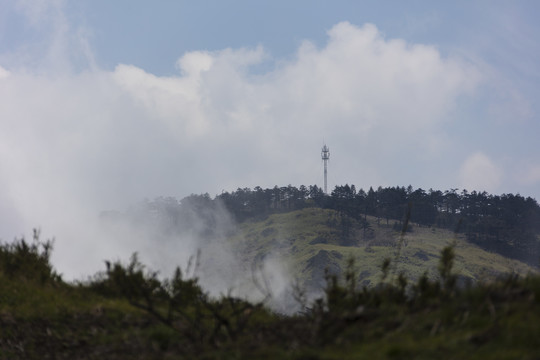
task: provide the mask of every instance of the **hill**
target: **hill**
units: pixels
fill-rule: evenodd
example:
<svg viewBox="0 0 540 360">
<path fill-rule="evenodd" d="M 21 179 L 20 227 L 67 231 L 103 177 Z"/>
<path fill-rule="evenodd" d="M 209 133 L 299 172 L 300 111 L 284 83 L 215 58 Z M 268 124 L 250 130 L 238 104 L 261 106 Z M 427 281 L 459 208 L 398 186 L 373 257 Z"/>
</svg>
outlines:
<svg viewBox="0 0 540 360">
<path fill-rule="evenodd" d="M 409 221 L 423 226 L 449 230 L 466 237 L 468 241 L 490 251 L 525 262 L 532 266 L 538 266 L 540 257 L 540 206 L 534 199 L 512 194 L 492 195 L 485 192 L 481 192 L 452 189 L 444 191 L 430 189 L 426 191 L 421 188 L 414 190 L 412 186 L 404 187 L 389 187 L 357 191 L 355 186 L 346 184 L 335 188 L 329 196 L 316 186 L 292 186 L 264 189 L 257 187 L 253 190 L 246 188 L 216 196 L 215 201 L 222 202 L 237 222 L 264 217 L 268 215 L 311 207 L 335 210 L 364 225 L 368 215 L 377 218 L 377 224 L 393 222 L 402 223 L 406 216 Z M 347 236 L 347 222 L 340 222 L 343 227 L 343 235 Z"/>
<path fill-rule="evenodd" d="M 402 226 L 393 222 L 387 222 L 368 215 L 363 222 L 359 222 L 334 210 L 313 207 L 289 212 L 269 215 L 263 220 L 247 220 L 238 225 L 237 232 L 229 238 L 246 268 L 252 267 L 252 262 L 261 262 L 268 258 L 277 258 L 299 282 L 311 291 L 316 291 L 325 287 L 325 268 L 332 274 L 340 275 L 346 268 L 349 261 L 353 259 L 358 275 L 359 285 L 372 286 L 380 282 L 382 274 L 381 267 L 386 258 L 392 261 L 392 272 L 396 275 L 403 272 L 406 277 L 415 281 L 425 272 L 435 279 L 438 275 L 437 267 L 443 247 L 453 244 L 456 253 L 454 269 L 461 283 L 492 280 L 501 275 L 511 273 L 524 275 L 538 271 L 529 265 L 483 249 L 467 240 L 465 235 L 438 228 L 409 224 L 409 230 L 402 234 Z"/>
<path fill-rule="evenodd" d="M 507 273 L 526 274 L 537 270 L 539 241 L 537 220 L 540 208 L 534 200 L 516 195 L 493 196 L 488 194 L 429 191 L 400 188 L 381 188 L 367 192 L 345 185 L 335 189 L 331 195 L 325 195 L 315 186 L 243 189 L 230 193 L 225 192 L 212 199 L 209 195 L 191 195 L 181 200 L 162 198 L 144 202 L 124 213 L 103 214 L 104 223 L 109 229 L 128 228 L 130 239 L 145 233 L 150 243 L 162 244 L 167 254 L 179 253 L 175 243 L 192 255 L 199 249 L 202 256 L 197 263 L 201 265 L 197 274 L 202 285 L 214 295 L 230 292 L 253 301 L 272 295 L 274 309 L 290 313 L 297 309 L 291 289 L 307 292 L 312 298 L 319 295 L 326 284 L 327 275 L 340 275 L 352 259 L 358 274 L 358 286 L 374 286 L 380 282 L 382 275 L 381 267 L 387 258 L 391 261 L 389 276 L 395 279 L 401 273 L 414 282 L 425 273 L 433 279 L 437 279 L 440 251 L 451 243 L 457 254 L 455 267 L 460 287 L 470 282 L 488 281 Z M 167 263 L 156 258 L 154 263 Z"/>
</svg>

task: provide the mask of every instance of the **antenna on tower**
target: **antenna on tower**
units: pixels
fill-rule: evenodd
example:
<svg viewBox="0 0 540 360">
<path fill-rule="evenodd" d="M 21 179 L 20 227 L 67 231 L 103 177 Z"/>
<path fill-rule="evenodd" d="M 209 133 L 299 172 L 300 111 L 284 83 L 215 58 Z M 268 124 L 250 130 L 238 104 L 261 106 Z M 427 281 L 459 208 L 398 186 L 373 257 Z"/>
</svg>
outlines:
<svg viewBox="0 0 540 360">
<path fill-rule="evenodd" d="M 329 148 L 328 148 L 325 143 L 322 148 L 321 155 L 322 159 L 324 163 L 324 193 L 327 194 L 327 163 L 329 159 L 330 155 Z"/>
</svg>

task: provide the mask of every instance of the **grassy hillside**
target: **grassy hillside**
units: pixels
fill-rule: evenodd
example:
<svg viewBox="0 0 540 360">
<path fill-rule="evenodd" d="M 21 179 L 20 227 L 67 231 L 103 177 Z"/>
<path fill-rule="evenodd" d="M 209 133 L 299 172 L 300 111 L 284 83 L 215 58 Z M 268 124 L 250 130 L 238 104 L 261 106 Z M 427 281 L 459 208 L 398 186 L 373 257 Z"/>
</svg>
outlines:
<svg viewBox="0 0 540 360">
<path fill-rule="evenodd" d="M 389 258 L 392 262 L 391 270 L 393 275 L 403 272 L 410 279 L 414 281 L 427 271 L 429 276 L 437 277 L 437 266 L 442 248 L 454 243 L 456 255 L 454 269 L 462 282 L 491 280 L 502 274 L 513 273 L 524 275 L 530 272 L 537 272 L 534 268 L 518 261 L 506 258 L 498 254 L 486 251 L 466 241 L 464 237 L 443 229 L 421 227 L 415 224 L 409 224 L 410 231 L 401 236 L 401 226 L 368 216 L 367 221 L 371 227 L 365 230 L 362 225 L 351 219 L 344 219 L 350 223 L 345 241 L 341 215 L 333 210 L 314 208 L 307 208 L 302 210 L 272 215 L 261 221 L 247 221 L 240 224 L 237 233 L 229 239 L 237 248 L 246 267 L 267 257 L 277 257 L 306 286 L 316 289 L 324 286 L 324 273 L 326 268 L 332 273 L 341 273 L 350 259 L 354 259 L 359 276 L 359 280 L 362 285 L 370 286 L 379 283 L 382 274 L 381 267 L 385 258 Z"/>
</svg>

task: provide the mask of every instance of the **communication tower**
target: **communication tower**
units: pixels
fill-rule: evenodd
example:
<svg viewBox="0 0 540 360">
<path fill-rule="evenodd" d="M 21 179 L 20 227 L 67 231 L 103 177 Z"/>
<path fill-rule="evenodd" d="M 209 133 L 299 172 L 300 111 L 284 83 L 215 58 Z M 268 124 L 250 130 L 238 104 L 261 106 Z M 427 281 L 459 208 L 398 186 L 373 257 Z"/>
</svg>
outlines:
<svg viewBox="0 0 540 360">
<path fill-rule="evenodd" d="M 329 148 L 328 148 L 325 143 L 322 148 L 321 155 L 322 159 L 324 163 L 324 193 L 327 194 L 327 163 L 329 159 L 330 155 Z"/>
</svg>

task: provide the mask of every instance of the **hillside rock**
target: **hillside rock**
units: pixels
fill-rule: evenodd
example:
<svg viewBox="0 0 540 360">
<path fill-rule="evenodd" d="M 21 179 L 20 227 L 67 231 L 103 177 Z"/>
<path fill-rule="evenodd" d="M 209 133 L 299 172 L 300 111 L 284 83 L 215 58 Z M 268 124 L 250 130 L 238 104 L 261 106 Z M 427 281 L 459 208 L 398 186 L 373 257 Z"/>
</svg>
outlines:
<svg viewBox="0 0 540 360">
<path fill-rule="evenodd" d="M 325 250 L 319 250 L 317 254 L 312 257 L 308 260 L 304 271 L 312 273 L 306 285 L 309 288 L 316 290 L 320 290 L 326 286 L 325 274 L 339 276 L 342 271 L 341 267 L 332 254 Z"/>
</svg>

